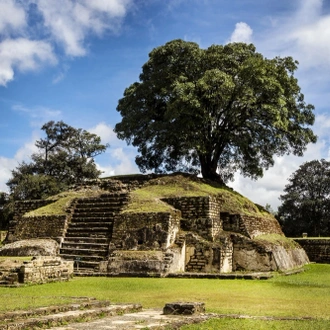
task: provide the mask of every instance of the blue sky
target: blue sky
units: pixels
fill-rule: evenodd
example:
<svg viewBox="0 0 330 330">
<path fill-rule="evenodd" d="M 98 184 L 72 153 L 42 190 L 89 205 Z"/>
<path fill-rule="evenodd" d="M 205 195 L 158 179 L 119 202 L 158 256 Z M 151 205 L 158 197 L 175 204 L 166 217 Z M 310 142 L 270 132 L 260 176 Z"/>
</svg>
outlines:
<svg viewBox="0 0 330 330">
<path fill-rule="evenodd" d="M 237 174 L 231 186 L 255 202 L 264 205 L 269 202 L 275 210 L 280 203 L 278 197 L 282 193 L 288 177 L 305 161 L 323 158 L 329 160 L 330 92 L 330 3 L 324 0 L 159 0 L 0 0 L 0 107 L 1 111 L 0 132 L 0 191 L 7 191 L 6 183 L 15 167 L 22 161 L 29 161 L 29 156 L 36 151 L 34 144 L 42 135 L 41 126 L 50 120 L 62 120 L 73 127 L 86 129 L 101 136 L 103 142 L 112 145 L 105 154 L 96 158 L 96 162 L 105 175 L 112 175 L 139 172 L 134 162 L 136 152 L 134 148 L 117 139 L 113 131 L 114 125 L 121 120 L 116 108 L 118 100 L 122 97 L 124 89 L 137 80 L 142 66 L 148 60 L 148 53 L 154 48 L 176 38 L 197 42 L 203 49 L 211 45 L 238 41 L 254 43 L 258 51 L 270 58 L 276 56 L 291 56 L 301 62 L 296 74 L 307 102 L 315 105 L 316 122 L 313 129 L 319 137 L 317 144 L 309 145 L 304 157 L 287 156 L 275 159 L 275 166 L 266 172 L 263 178 L 257 181 L 252 181 Z"/>
</svg>

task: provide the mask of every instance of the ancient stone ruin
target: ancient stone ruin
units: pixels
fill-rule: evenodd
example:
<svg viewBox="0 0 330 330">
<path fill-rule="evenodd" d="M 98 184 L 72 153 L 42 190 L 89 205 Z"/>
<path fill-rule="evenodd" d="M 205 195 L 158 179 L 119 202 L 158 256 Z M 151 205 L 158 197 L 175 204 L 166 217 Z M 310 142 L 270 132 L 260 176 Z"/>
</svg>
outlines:
<svg viewBox="0 0 330 330">
<path fill-rule="evenodd" d="M 227 189 L 212 190 L 212 193 L 198 194 L 194 196 L 193 186 L 204 180 L 194 179 L 194 184 L 191 177 L 180 175 L 173 176 L 137 175 L 90 182 L 79 190 L 89 189 L 101 192 L 91 197 L 83 197 L 72 199 L 63 214 L 53 215 L 32 214 L 28 212 L 49 204 L 51 201 L 25 201 L 17 204 L 15 219 L 10 224 L 7 242 L 29 239 L 53 239 L 59 243 L 59 255 L 62 259 L 74 261 L 76 274 L 101 274 L 111 276 L 165 276 L 176 273 L 199 273 L 220 274 L 240 271 L 257 272 L 283 271 L 303 266 L 309 261 L 306 252 L 296 243 L 286 238 L 275 218 L 249 201 L 244 200 L 245 205 L 240 211 L 231 206 L 228 195 L 237 198 L 238 194 Z M 166 187 L 168 177 L 175 181 L 186 194 L 160 196 L 154 199 L 155 207 L 151 206 L 146 210 L 130 208 L 135 199 L 134 194 L 149 187 L 153 189 Z M 156 209 L 159 204 L 166 206 L 162 212 Z"/>
<path fill-rule="evenodd" d="M 19 260 L 12 260 L 10 259 L 0 260 L 0 285 L 6 285 L 8 286 L 22 284 L 38 284 L 61 281 L 66 281 L 73 277 L 73 262 L 64 260 L 60 257 L 53 257 L 49 256 L 45 257 L 42 256 L 38 257 L 34 257 L 30 260 L 25 261 Z"/>
</svg>

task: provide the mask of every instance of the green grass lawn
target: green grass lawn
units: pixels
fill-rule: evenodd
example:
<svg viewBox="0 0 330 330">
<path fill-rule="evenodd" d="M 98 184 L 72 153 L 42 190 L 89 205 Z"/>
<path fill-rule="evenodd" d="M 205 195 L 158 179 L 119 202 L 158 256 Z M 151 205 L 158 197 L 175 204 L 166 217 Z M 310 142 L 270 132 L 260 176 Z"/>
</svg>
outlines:
<svg viewBox="0 0 330 330">
<path fill-rule="evenodd" d="M 109 300 L 114 303 L 121 303 L 128 302 L 141 303 L 145 308 L 156 307 L 163 307 L 166 302 L 181 301 L 200 301 L 205 302 L 207 312 L 213 312 L 223 314 L 235 314 L 257 316 L 295 317 L 312 317 L 317 321 L 282 321 L 238 320 L 227 319 L 211 320 L 203 325 L 191 326 L 182 329 L 223 329 L 259 329 L 330 329 L 330 265 L 313 264 L 307 266 L 305 272 L 289 276 L 279 276 L 269 280 L 231 280 L 197 279 L 147 278 L 117 278 L 89 277 L 83 278 L 77 277 L 68 282 L 47 284 L 36 286 L 28 286 L 16 288 L 0 288 L 0 311 L 21 309 L 56 304 L 63 304 L 74 300 L 73 297 L 92 297 Z"/>
</svg>

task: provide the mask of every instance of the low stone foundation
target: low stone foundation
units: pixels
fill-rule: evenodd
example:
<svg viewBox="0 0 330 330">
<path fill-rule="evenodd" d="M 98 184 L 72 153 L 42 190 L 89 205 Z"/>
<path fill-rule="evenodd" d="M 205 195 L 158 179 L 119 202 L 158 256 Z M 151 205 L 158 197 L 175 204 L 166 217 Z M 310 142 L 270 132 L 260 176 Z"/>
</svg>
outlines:
<svg viewBox="0 0 330 330">
<path fill-rule="evenodd" d="M 43 257 L 35 257 L 30 261 L 22 261 L 19 259 L 5 259 L 0 264 L 0 285 L 7 286 L 17 286 L 20 284 L 39 284 L 60 281 L 66 281 L 72 278 L 73 274 L 73 261 L 65 261 L 58 257 Z"/>
<path fill-rule="evenodd" d="M 19 283 L 30 284 L 38 284 L 59 281 L 66 281 L 73 277 L 73 261 L 65 261 L 58 257 L 36 257 L 29 261 L 24 262 L 19 271 L 18 277 Z"/>
</svg>

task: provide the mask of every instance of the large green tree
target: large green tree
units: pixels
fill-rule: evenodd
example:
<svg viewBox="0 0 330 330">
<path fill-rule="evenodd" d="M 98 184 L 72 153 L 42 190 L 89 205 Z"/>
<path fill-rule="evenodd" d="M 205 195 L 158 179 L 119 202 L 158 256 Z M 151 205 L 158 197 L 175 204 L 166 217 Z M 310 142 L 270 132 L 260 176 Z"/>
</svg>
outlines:
<svg viewBox="0 0 330 330">
<path fill-rule="evenodd" d="M 278 210 L 277 216 L 282 225 L 284 233 L 289 236 L 300 236 L 305 232 L 312 236 L 329 236 L 330 214 L 330 162 L 323 160 L 315 160 L 302 164 L 297 171 L 294 172 L 289 179 L 289 183 L 284 190 L 284 194 L 280 196 L 282 203 Z"/>
<path fill-rule="evenodd" d="M 39 151 L 32 154 L 30 163 L 23 162 L 16 167 L 12 172 L 12 177 L 7 183 L 10 189 L 11 194 L 15 200 L 20 199 L 34 199 L 43 198 L 59 192 L 65 189 L 72 184 L 78 183 L 88 179 L 98 178 L 101 173 L 96 167 L 94 160 L 96 156 L 104 152 L 109 145 L 102 145 L 100 137 L 85 130 L 73 128 L 62 121 L 57 122 L 51 121 L 42 126 L 45 136 L 35 143 Z"/>
<path fill-rule="evenodd" d="M 267 59 L 257 52 L 253 44 L 235 43 L 224 45 L 213 45 L 206 49 L 201 49 L 196 43 L 179 40 L 174 40 L 153 50 L 149 55 L 149 60 L 143 65 L 139 83 L 135 82 L 125 90 L 123 98 L 119 100 L 117 108 L 123 120 L 114 127 L 118 137 L 137 147 L 139 154 L 136 158 L 136 162 L 142 172 L 153 170 L 157 172 L 178 171 L 201 172 L 204 178 L 226 181 L 239 169 L 244 175 L 254 178 L 261 177 L 264 170 L 273 165 L 273 156 L 292 153 L 296 155 L 302 155 L 308 143 L 317 141 L 310 127 L 314 122 L 313 106 L 305 103 L 304 98 L 294 74 L 298 64 L 291 57 Z"/>
</svg>

